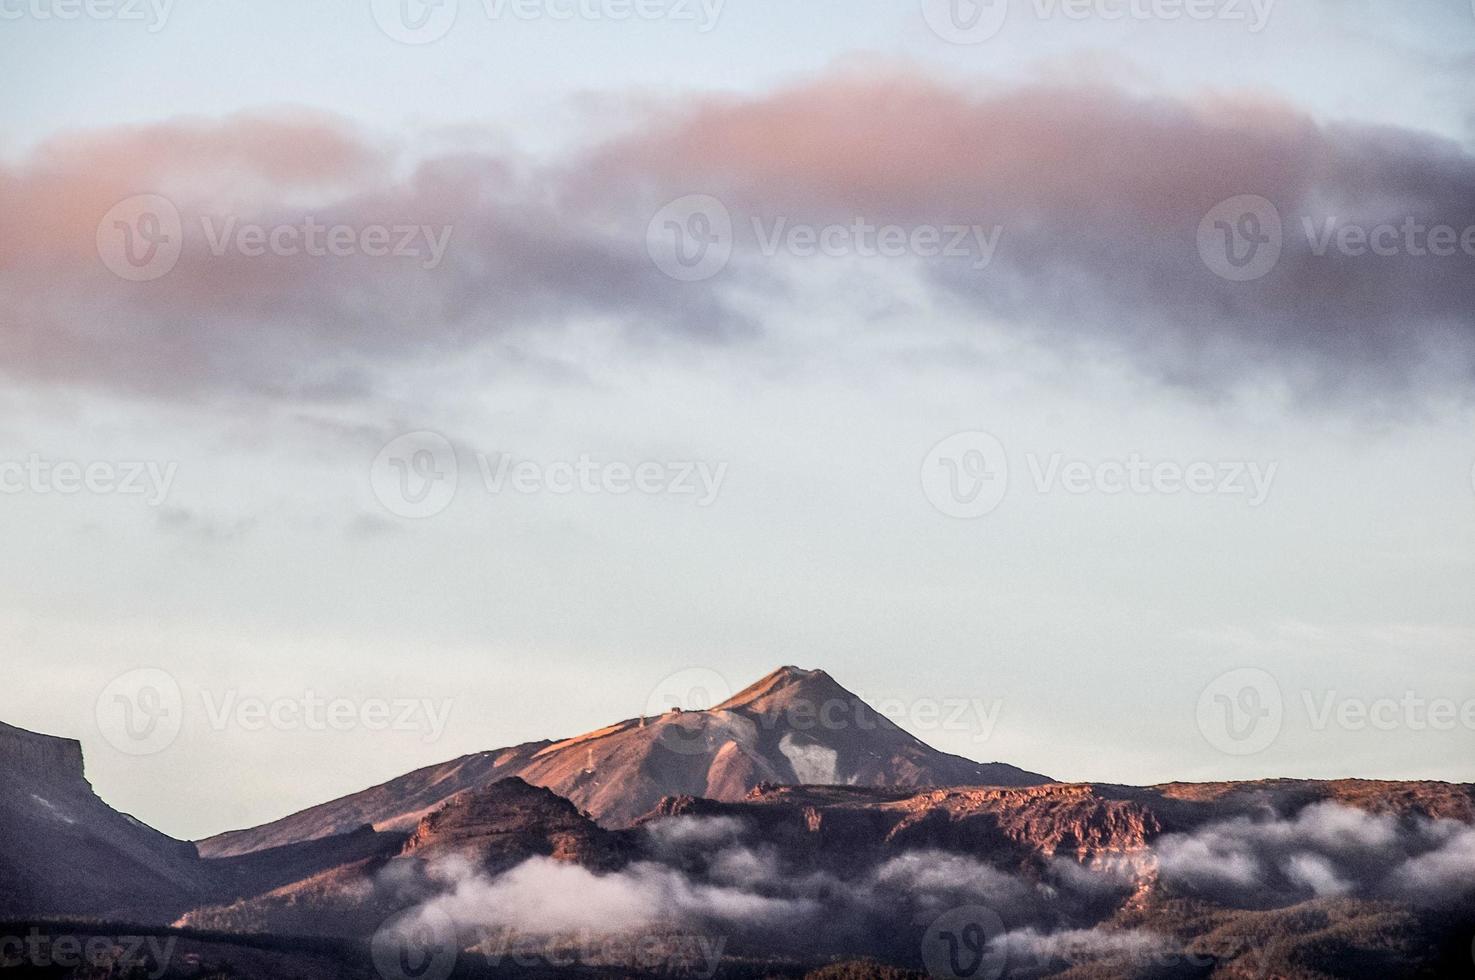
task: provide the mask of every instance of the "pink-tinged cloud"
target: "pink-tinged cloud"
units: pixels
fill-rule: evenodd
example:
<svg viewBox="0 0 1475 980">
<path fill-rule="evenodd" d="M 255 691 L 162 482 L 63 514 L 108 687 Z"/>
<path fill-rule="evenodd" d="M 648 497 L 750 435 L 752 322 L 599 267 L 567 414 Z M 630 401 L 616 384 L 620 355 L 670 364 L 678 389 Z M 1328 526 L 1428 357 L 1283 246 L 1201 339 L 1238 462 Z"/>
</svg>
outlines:
<svg viewBox="0 0 1475 980">
<path fill-rule="evenodd" d="M 1475 254 L 1459 247 L 1453 255 L 1421 255 L 1418 227 L 1475 228 L 1475 157 L 1458 145 L 1410 130 L 1322 124 L 1286 105 L 1244 98 L 1148 99 L 1109 90 L 1050 86 L 964 90 L 911 73 L 845 74 L 751 99 L 708 99 L 653 120 L 647 129 L 600 150 L 586 193 L 598 200 L 638 181 L 674 193 L 706 192 L 724 200 L 741 231 L 753 221 L 822 224 L 864 218 L 873 223 L 974 225 L 1002 230 L 994 260 L 982 271 L 964 261 L 923 263 L 932 284 L 982 321 L 1034 332 L 1048 343 L 1119 350 L 1153 373 L 1215 389 L 1256 375 L 1327 390 L 1368 385 L 1373 398 L 1423 385 L 1461 387 L 1475 375 Z M 1199 225 L 1219 203 L 1244 194 L 1266 199 L 1282 219 L 1281 258 L 1256 279 L 1236 282 L 1222 252 L 1201 249 Z M 1356 255 L 1320 241 L 1330 220 L 1371 230 L 1386 222 L 1400 226 L 1395 255 Z M 1414 222 L 1415 247 L 1402 246 L 1405 221 Z"/>
<path fill-rule="evenodd" d="M 417 159 L 376 145 L 339 120 L 292 115 L 240 117 L 212 124 L 186 122 L 73 136 L 51 142 L 17 166 L 0 170 L 0 206 L 11 216 L 0 254 L 0 368 L 16 380 L 101 387 L 154 397 L 199 397 L 223 392 L 283 398 L 333 398 L 370 394 L 384 374 L 415 360 L 458 357 L 510 331 L 558 329 L 576 318 L 718 338 L 752 329 L 703 290 L 669 291 L 640 239 L 614 237 L 559 209 L 549 177 L 516 177 L 521 162 L 470 154 Z M 113 209 L 142 196 L 149 205 L 118 220 Z M 148 248 L 155 237 L 173 238 L 173 251 Z M 166 255 L 168 261 L 123 263 L 124 251 L 138 259 Z"/>
<path fill-rule="evenodd" d="M 958 315 L 1065 349 L 1121 355 L 1147 372 L 1214 391 L 1253 379 L 1384 402 L 1465 389 L 1475 373 L 1475 255 L 1350 254 L 1307 237 L 1333 219 L 1369 228 L 1382 222 L 1475 229 L 1475 158 L 1459 146 L 1412 131 L 1322 124 L 1284 105 L 1241 99 L 1176 100 L 1055 86 L 970 90 L 895 70 L 881 75 L 840 74 L 757 97 L 701 98 L 631 120 L 624 135 L 545 164 L 472 152 L 415 157 L 330 118 L 299 114 L 174 123 L 59 138 L 0 174 L 0 202 L 12 224 L 0 250 L 0 368 L 16 379 L 98 386 L 168 397 L 230 391 L 289 398 L 368 394 L 410 360 L 454 359 L 513 332 L 617 327 L 673 341 L 745 338 L 779 320 L 788 275 L 804 275 L 803 265 L 761 253 L 753 223 L 972 226 L 998 237 L 989 263 L 976 255 L 897 258 Z M 647 251 L 647 226 L 667 202 L 692 193 L 719 198 L 733 217 L 734 256 L 709 278 L 683 282 L 662 273 Z M 146 193 L 165 195 L 182 216 L 182 250 L 167 274 L 141 282 L 118 277 L 99 256 L 99 221 L 123 198 Z M 391 228 L 396 251 L 411 228 L 413 255 L 248 253 L 210 241 L 242 225 L 298 228 L 310 219 L 323 226 Z M 1237 234 L 1240 213 L 1213 220 L 1217 205 L 1247 194 L 1266 200 L 1283 223 L 1278 260 L 1243 282 L 1206 248 L 1201 226 Z"/>
<path fill-rule="evenodd" d="M 339 187 L 371 177 L 382 170 L 386 157 L 334 118 L 302 112 L 280 116 L 242 115 L 216 121 L 198 120 L 70 133 L 51 138 L 13 169 L 0 169 L 0 202 L 4 203 L 10 233 L 0 240 L 0 268 L 7 268 L 41 252 L 81 257 L 95 254 L 94 234 L 99 217 L 120 200 L 131 195 L 170 188 L 193 197 L 248 200 L 257 195 Z"/>
</svg>

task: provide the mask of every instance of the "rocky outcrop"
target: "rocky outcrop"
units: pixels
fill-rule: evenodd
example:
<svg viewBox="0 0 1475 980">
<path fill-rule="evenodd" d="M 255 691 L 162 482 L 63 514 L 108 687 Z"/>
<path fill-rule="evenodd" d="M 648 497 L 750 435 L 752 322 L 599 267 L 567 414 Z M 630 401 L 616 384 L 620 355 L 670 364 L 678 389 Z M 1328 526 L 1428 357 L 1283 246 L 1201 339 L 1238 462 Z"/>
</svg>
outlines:
<svg viewBox="0 0 1475 980">
<path fill-rule="evenodd" d="M 1313 803 L 1329 801 L 1372 812 L 1455 820 L 1465 823 L 1475 823 L 1475 785 L 1432 781 L 1401 781 L 1346 779 L 1328 781 L 1276 779 L 1252 781 L 1205 783 L 1173 783 L 1151 788 L 1164 801 L 1202 810 L 1210 805 L 1221 815 L 1272 810 L 1283 815 Z"/>
<path fill-rule="evenodd" d="M 208 876 L 201 870 L 194 845 L 168 837 L 115 810 L 98 798 L 85 778 L 81 747 L 78 742 L 0 725 L 0 882 L 0 914 L 49 915 L 123 915 L 162 922 L 208 893 Z"/>
<path fill-rule="evenodd" d="M 0 723 L 0 771 L 50 782 L 85 782 L 83 756 L 80 741 L 39 734 Z"/>
<path fill-rule="evenodd" d="M 1106 784 L 1054 784 L 1031 787 L 951 787 L 912 792 L 872 788 L 758 785 L 740 801 L 716 801 L 688 795 L 666 797 L 640 823 L 647 824 L 677 816 L 726 816 L 739 818 L 759 827 L 766 838 L 815 851 L 862 855 L 881 849 L 899 850 L 929 848 L 982 855 L 999 864 L 1031 864 L 1062 856 L 1081 861 L 1128 858 L 1144 853 L 1161 834 L 1192 831 L 1208 823 L 1242 816 L 1293 815 L 1309 805 L 1327 800 L 1374 812 L 1475 823 L 1475 785 L 1428 782 L 1270 780 L 1251 782 L 1130 787 Z"/>
<path fill-rule="evenodd" d="M 687 796 L 663 799 L 643 823 L 679 816 L 732 816 L 759 826 L 765 839 L 782 841 L 814 852 L 860 857 L 883 851 L 937 849 L 984 856 L 1000 865 L 1036 864 L 1058 856 L 1084 861 L 1140 853 L 1165 826 L 1155 811 L 1143 800 L 1116 798 L 1092 785 L 1057 784 L 1014 789 L 966 787 L 909 792 L 851 787 L 758 786 L 740 802 L 711 801 Z"/>
<path fill-rule="evenodd" d="M 429 861 L 451 856 L 465 857 L 490 872 L 499 871 L 534 856 L 545 856 L 598 869 L 616 868 L 626 860 L 630 849 L 624 835 L 605 830 L 566 799 L 515 777 L 455 797 L 434 813 L 424 816 L 403 846 L 400 854 Z"/>
</svg>

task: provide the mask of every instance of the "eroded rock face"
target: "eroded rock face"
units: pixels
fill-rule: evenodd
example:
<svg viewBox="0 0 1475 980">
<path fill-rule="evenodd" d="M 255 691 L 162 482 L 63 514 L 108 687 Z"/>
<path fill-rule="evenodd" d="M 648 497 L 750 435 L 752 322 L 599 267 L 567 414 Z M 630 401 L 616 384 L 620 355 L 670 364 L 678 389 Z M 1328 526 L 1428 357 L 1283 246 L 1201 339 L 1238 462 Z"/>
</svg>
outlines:
<svg viewBox="0 0 1475 980">
<path fill-rule="evenodd" d="M 905 815 L 890 835 L 897 844 L 915 845 L 918 837 L 937 836 L 937 846 L 1001 837 L 1016 849 L 1046 858 L 1060 856 L 1085 861 L 1108 855 L 1127 854 L 1143 850 L 1163 826 L 1156 813 L 1141 801 L 1108 798 L 1091 785 L 1064 785 L 1018 790 L 940 790 L 913 798 L 902 805 Z"/>
<path fill-rule="evenodd" d="M 453 798 L 442 808 L 423 818 L 402 848 L 401 855 L 428 861 L 454 856 L 464 858 L 491 872 L 499 871 L 534 856 L 545 856 L 598 869 L 612 869 L 625 861 L 629 850 L 625 837 L 602 828 L 569 801 L 549 791 L 514 777 Z"/>
<path fill-rule="evenodd" d="M 1374 813 L 1456 820 L 1465 823 L 1475 823 L 1475 786 L 1435 781 L 1401 781 L 1346 779 L 1325 781 L 1278 779 L 1250 781 L 1205 783 L 1172 783 L 1150 788 L 1164 800 L 1191 806 L 1213 804 L 1223 816 L 1231 812 L 1252 813 L 1268 809 L 1283 814 L 1317 802 L 1333 802 Z"/>
<path fill-rule="evenodd" d="M 879 850 L 938 849 L 986 856 L 1003 865 L 1036 863 L 1060 856 L 1084 862 L 1140 855 L 1162 834 L 1190 832 L 1209 823 L 1241 816 L 1291 815 L 1312 804 L 1329 801 L 1372 812 L 1475 823 L 1475 786 L 1432 782 L 1404 783 L 1355 780 L 1325 781 L 1274 780 L 1254 782 L 1133 787 L 1099 784 L 1054 784 L 1032 787 L 953 787 L 914 791 L 848 787 L 758 785 L 740 801 L 720 801 L 680 795 L 663 799 L 644 823 L 675 816 L 734 816 L 753 823 L 769 839 L 820 852 L 866 855 Z"/>
<path fill-rule="evenodd" d="M 80 743 L 75 740 L 37 734 L 0 723 L 0 771 L 55 783 L 74 782 L 85 782 L 83 757 Z"/>
<path fill-rule="evenodd" d="M 985 856 L 1004 866 L 1039 863 L 1058 856 L 1084 861 L 1140 853 L 1165 826 L 1157 814 L 1142 800 L 1115 798 L 1091 785 L 1053 785 L 1018 789 L 963 787 L 912 792 L 851 787 L 758 786 L 738 803 L 675 796 L 662 801 L 647 822 L 675 816 L 733 816 L 754 823 L 765 837 L 787 846 L 862 860 L 877 858 L 881 853 L 930 848 Z"/>
</svg>

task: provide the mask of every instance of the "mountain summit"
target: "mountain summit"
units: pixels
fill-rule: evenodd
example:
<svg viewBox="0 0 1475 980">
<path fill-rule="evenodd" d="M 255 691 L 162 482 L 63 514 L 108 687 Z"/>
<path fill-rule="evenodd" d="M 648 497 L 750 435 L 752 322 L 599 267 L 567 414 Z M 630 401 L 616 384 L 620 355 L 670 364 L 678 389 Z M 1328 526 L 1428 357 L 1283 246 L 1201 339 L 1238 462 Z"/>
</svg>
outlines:
<svg viewBox="0 0 1475 980">
<path fill-rule="evenodd" d="M 781 710 L 801 699 L 820 704 L 833 700 L 845 701 L 856 698 L 823 670 L 784 666 L 777 669 L 718 705 L 712 710 L 734 710 L 745 709 L 763 712 Z"/>
<path fill-rule="evenodd" d="M 785 665 L 709 710 L 671 710 L 658 716 L 634 718 L 559 742 L 543 741 L 479 753 L 416 771 L 377 787 L 312 808 L 258 828 L 227 833 L 199 843 L 204 856 L 233 855 L 344 832 L 369 823 L 382 830 L 412 831 L 419 820 L 455 795 L 514 775 L 562 795 L 609 827 L 625 827 L 652 810 L 663 797 L 684 795 L 739 801 L 760 784 L 844 785 L 900 788 L 971 785 L 1021 786 L 1053 782 L 1047 777 L 1001 763 L 980 763 L 933 749 L 889 720 L 824 672 Z"/>
</svg>

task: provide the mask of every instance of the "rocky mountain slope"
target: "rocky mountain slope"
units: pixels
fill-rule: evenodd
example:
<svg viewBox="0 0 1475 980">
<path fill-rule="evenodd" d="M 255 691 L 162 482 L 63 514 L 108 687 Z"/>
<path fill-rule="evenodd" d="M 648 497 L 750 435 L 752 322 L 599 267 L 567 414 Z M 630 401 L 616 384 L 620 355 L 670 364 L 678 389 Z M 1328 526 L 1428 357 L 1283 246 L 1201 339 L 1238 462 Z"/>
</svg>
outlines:
<svg viewBox="0 0 1475 980">
<path fill-rule="evenodd" d="M 1297 834 L 1336 853 L 1399 848 L 1384 832 L 1454 839 L 1475 815 L 1475 785 L 1348 780 L 1329 782 L 1291 780 L 1142 787 L 1085 784 L 909 790 L 868 787 L 759 785 L 738 802 L 670 796 L 628 830 L 606 830 L 554 793 L 513 778 L 457 797 L 421 821 L 392 858 L 351 863 L 254 898 L 192 912 L 182 924 L 217 931 L 342 937 L 365 936 L 384 922 L 445 895 L 473 874 L 482 884 L 446 906 L 471 917 L 464 945 L 498 932 L 516 895 L 539 902 L 540 915 L 567 916 L 581 898 L 557 899 L 565 884 L 527 891 L 544 873 L 518 875 L 522 861 L 582 866 L 596 877 L 581 880 L 604 901 L 616 889 L 622 909 L 658 882 L 674 928 L 693 929 L 693 910 L 762 908 L 766 901 L 814 918 L 799 929 L 729 919 L 723 923 L 731 971 L 759 962 L 811 965 L 831 956 L 872 956 L 915 968 L 928 953 L 927 925 L 949 910 L 995 902 L 1025 942 L 1038 942 L 1042 928 L 1059 930 L 1064 946 L 1022 949 L 1007 974 L 1023 977 L 1328 977 L 1443 976 L 1456 940 L 1474 926 L 1455 892 L 1425 898 L 1297 888 L 1285 892 L 1270 879 L 1246 892 L 1197 890 L 1172 867 L 1199 846 L 1222 848 L 1231 833 L 1263 830 L 1258 846 L 1268 856 Z M 1206 855 L 1224 874 L 1240 874 L 1232 852 Z M 450 878 L 434 869 L 447 859 L 470 863 Z M 1376 890 L 1379 876 L 1370 870 L 1363 883 Z M 825 911 L 803 911 L 818 898 Z M 503 873 L 512 884 L 492 887 Z"/>
<path fill-rule="evenodd" d="M 1021 786 L 1050 783 L 1050 778 L 1001 763 L 980 763 L 933 749 L 868 706 L 822 671 L 783 667 L 709 711 L 675 711 L 653 718 L 637 717 L 563 741 L 530 743 L 476 754 L 418 770 L 384 784 L 256 828 L 227 833 L 199 842 L 202 854 L 216 858 L 345 832 L 367 823 L 381 830 L 405 831 L 456 794 L 514 776 L 550 789 L 609 827 L 627 826 L 649 811 L 665 796 L 684 794 L 721 800 L 739 800 L 760 783 L 911 787 L 965 785 Z"/>
<path fill-rule="evenodd" d="M 432 867 L 448 861 L 460 862 L 482 874 L 499 874 L 531 858 L 547 858 L 605 872 L 621 867 L 637 853 L 633 832 L 607 831 L 567 801 L 548 790 L 513 777 L 459 795 L 421 819 L 412 833 L 398 836 L 398 846 L 373 854 L 351 855 L 341 864 L 235 901 L 200 907 L 181 918 L 180 925 L 215 931 L 349 937 L 368 935 L 387 918 L 436 888 L 429 876 Z M 255 860 L 260 852 L 239 857 L 207 860 L 209 867 Z"/>
<path fill-rule="evenodd" d="M 940 754 L 878 716 L 822 672 L 784 668 L 711 710 L 632 720 L 562 742 L 541 742 L 448 762 L 263 828 L 217 839 L 208 857 L 106 806 L 87 783 L 79 744 L 0 725 L 0 921 L 85 916 L 156 927 L 173 921 L 186 938 L 234 936 L 246 943 L 217 964 L 226 974 L 269 949 L 294 976 L 307 961 L 297 955 L 362 956 L 389 923 L 433 909 L 455 918 L 462 976 L 527 976 L 521 964 L 482 958 L 514 941 L 538 964 L 574 944 L 638 934 L 671 951 L 721 936 L 724 976 L 796 976 L 826 962 L 869 956 L 906 970 L 931 969 L 984 904 L 1004 916 L 991 935 L 1008 949 L 1010 977 L 1038 977 L 1443 977 L 1468 967 L 1475 909 L 1475 785 L 1430 782 L 1272 780 L 1151 786 L 1055 783 L 1012 768 Z M 597 976 L 611 963 L 581 960 Z"/>
<path fill-rule="evenodd" d="M 85 776 L 81 746 L 74 740 L 45 736 L 0 723 L 0 842 L 0 914 L 68 914 L 109 915 L 126 908 L 157 914 L 197 901 L 207 892 L 209 877 L 200 867 L 193 844 L 175 840 L 114 809 L 97 797 Z"/>
<path fill-rule="evenodd" d="M 105 804 L 86 779 L 80 743 L 0 724 L 0 916 L 24 917 L 88 916 L 148 923 L 169 921 L 188 909 L 293 883 L 344 863 L 398 849 L 405 835 L 381 834 L 363 825 L 348 833 L 218 861 L 203 861 L 193 843 L 176 840 Z"/>
</svg>

